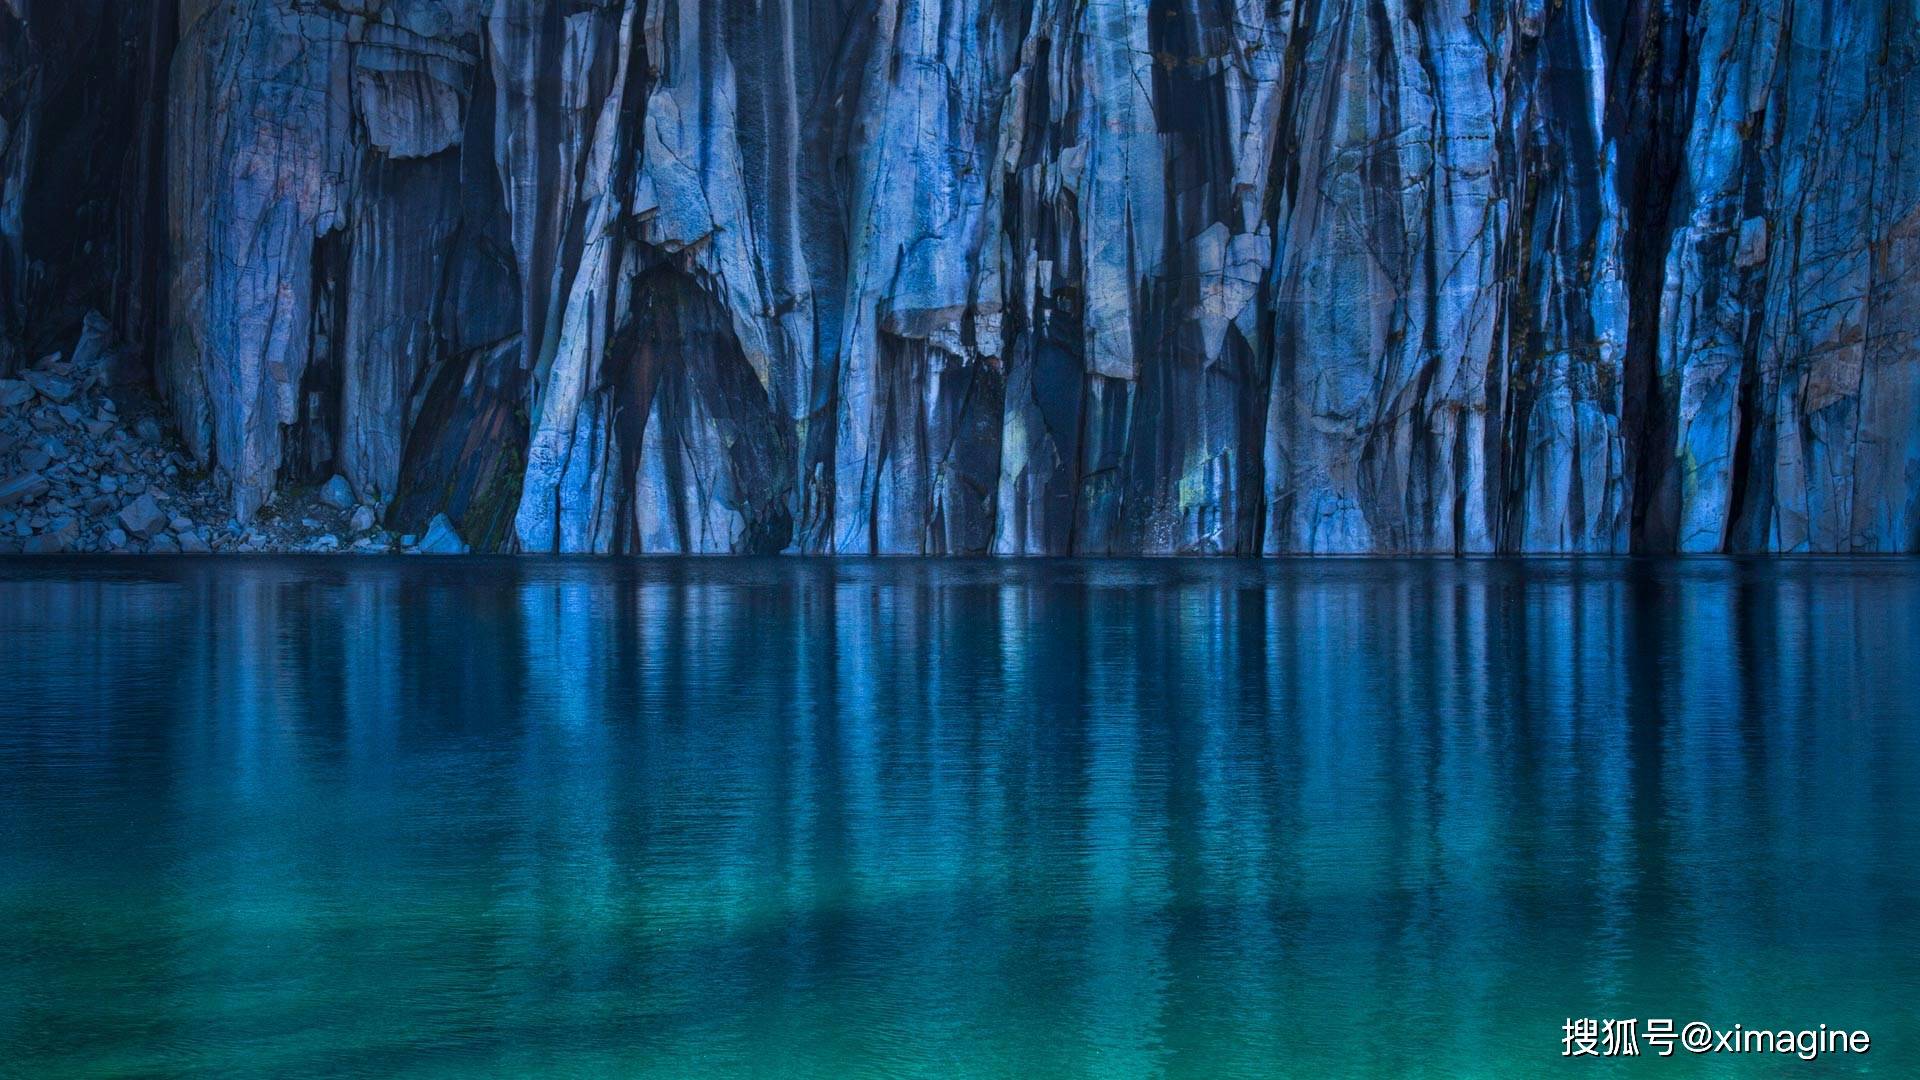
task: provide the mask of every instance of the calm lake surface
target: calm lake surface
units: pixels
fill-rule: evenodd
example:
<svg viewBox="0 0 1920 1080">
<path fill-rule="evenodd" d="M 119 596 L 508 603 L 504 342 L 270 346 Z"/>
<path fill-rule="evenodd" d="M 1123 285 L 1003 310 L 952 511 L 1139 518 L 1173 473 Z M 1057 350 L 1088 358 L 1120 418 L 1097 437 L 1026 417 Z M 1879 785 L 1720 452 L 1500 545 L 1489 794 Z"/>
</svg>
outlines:
<svg viewBox="0 0 1920 1080">
<path fill-rule="evenodd" d="M 25 1076 L 1188 1077 L 1621 1075 L 1920 1074 L 1920 560 L 1068 562 L 402 560 L 0 560 L 0 1073 Z M 1562 1062 L 1568 1017 L 1665 1017 L 1755 1028 L 1865 1028 L 1870 1053 L 1807 1064 L 1783 1055 Z"/>
</svg>

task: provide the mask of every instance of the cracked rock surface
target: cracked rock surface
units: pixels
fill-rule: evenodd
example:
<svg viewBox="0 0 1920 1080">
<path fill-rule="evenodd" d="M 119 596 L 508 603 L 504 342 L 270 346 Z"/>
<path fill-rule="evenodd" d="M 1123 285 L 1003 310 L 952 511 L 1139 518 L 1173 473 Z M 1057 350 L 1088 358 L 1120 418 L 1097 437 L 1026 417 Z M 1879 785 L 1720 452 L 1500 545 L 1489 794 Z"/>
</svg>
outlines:
<svg viewBox="0 0 1920 1080">
<path fill-rule="evenodd" d="M 331 488 L 324 510 L 451 548 L 543 552 L 1216 553 L 1920 550 L 1920 17 L 1910 3 L 1791 0 L 699 0 L 0 0 L 0 376 L 27 384 L 26 421 L 56 405 L 37 357 L 80 350 L 84 316 L 116 379 L 155 389 L 221 513 L 245 530 Z"/>
</svg>

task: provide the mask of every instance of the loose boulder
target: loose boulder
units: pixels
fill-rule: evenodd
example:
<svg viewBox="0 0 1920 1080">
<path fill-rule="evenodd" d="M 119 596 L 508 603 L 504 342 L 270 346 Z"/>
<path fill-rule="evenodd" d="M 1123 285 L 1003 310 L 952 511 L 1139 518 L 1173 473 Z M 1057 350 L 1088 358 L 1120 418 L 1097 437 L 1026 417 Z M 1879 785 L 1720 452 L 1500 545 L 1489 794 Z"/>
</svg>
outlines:
<svg viewBox="0 0 1920 1080">
<path fill-rule="evenodd" d="M 335 474 L 321 489 L 319 495 L 321 502 L 334 509 L 344 511 L 352 508 L 356 504 L 353 492 L 345 477 Z"/>
<path fill-rule="evenodd" d="M 71 377 L 57 372 L 33 370 L 23 373 L 23 378 L 34 390 L 54 403 L 65 403 L 72 399 L 80 390 L 79 383 Z"/>
<path fill-rule="evenodd" d="M 73 350 L 71 362 L 76 371 L 89 371 L 100 365 L 106 357 L 112 342 L 113 331 L 111 322 L 98 311 L 92 311 L 85 317 L 81 335 Z"/>
<path fill-rule="evenodd" d="M 418 554 L 437 555 L 459 555 L 469 553 L 470 549 L 461 538 L 446 515 L 442 513 L 435 516 L 430 523 L 426 532 L 415 550 Z"/>
<path fill-rule="evenodd" d="M 151 493 L 141 495 L 121 510 L 119 518 L 130 534 L 143 538 L 153 536 L 168 529 L 169 520 L 159 507 Z"/>
</svg>

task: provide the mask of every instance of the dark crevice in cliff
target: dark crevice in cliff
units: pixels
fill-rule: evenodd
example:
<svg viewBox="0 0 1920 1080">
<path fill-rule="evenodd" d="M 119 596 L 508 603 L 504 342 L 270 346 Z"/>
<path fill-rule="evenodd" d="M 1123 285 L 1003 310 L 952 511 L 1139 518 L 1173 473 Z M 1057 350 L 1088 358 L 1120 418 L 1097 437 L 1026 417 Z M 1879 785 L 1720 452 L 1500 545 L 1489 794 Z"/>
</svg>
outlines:
<svg viewBox="0 0 1920 1080">
<path fill-rule="evenodd" d="M 345 231 L 336 229 L 319 238 L 313 247 L 311 277 L 313 285 L 309 358 L 299 387 L 296 418 L 283 435 L 282 482 L 308 486 L 323 482 L 336 474 L 342 422 L 342 391 L 349 298 L 348 285 L 349 247 Z"/>
<path fill-rule="evenodd" d="M 89 310 L 105 312 L 135 344 L 118 377 L 144 379 L 159 314 L 163 247 L 159 240 L 164 200 L 164 151 L 167 74 L 178 16 L 173 0 L 121 3 L 104 0 L 66 0 L 29 5 L 25 24 L 0 11 L 0 164 L 20 154 L 18 188 L 7 192 L 1 219 L 17 215 L 19 234 L 0 224 L 0 369 L 70 350 Z"/>
<path fill-rule="evenodd" d="M 390 529 L 423 535 L 435 515 L 444 513 L 462 538 L 478 550 L 509 550 L 526 465 L 530 424 L 521 302 L 522 286 L 513 251 L 512 223 L 496 160 L 496 88 L 490 63 L 477 63 L 456 159 L 446 162 L 456 194 L 457 222 L 437 255 L 430 359 L 412 387 L 398 481 L 385 520 Z"/>
<path fill-rule="evenodd" d="M 26 323 L 25 305 L 28 267 L 20 223 L 26 199 L 25 182 L 32 171 L 33 129 L 38 107 L 39 62 L 28 24 L 0 6 L 0 376 L 10 376 L 22 364 Z"/>
<path fill-rule="evenodd" d="M 422 535 L 435 514 L 446 513 L 464 540 L 479 550 L 500 550 L 511 546 L 511 525 L 518 506 L 529 425 L 524 403 L 525 381 L 521 364 L 521 340 L 516 336 L 451 358 L 429 376 L 411 426 L 399 488 L 385 519 L 390 530 Z"/>
<path fill-rule="evenodd" d="M 1616 68 L 1617 92 L 1608 119 L 1623 136 L 1626 166 L 1620 171 L 1619 197 L 1630 224 L 1626 249 L 1630 327 L 1623 361 L 1624 397 L 1623 433 L 1631 454 L 1633 494 L 1630 541 L 1635 551 L 1670 552 L 1676 547 L 1678 490 L 1671 468 L 1676 439 L 1677 394 L 1673 376 L 1661 374 L 1660 348 L 1665 264 L 1678 216 L 1683 215 L 1686 136 L 1690 124 L 1691 46 L 1686 27 L 1694 17 L 1693 0 L 1646 0 L 1629 5 L 1630 14 L 1621 37 L 1623 63 Z"/>
<path fill-rule="evenodd" d="M 152 383 L 154 353 L 162 346 L 166 282 L 165 220 L 168 213 L 166 179 L 169 81 L 179 18 L 177 0 L 151 0 L 146 4 L 125 5 L 124 17 L 136 17 L 146 7 L 144 45 L 132 70 L 134 107 L 117 193 L 115 286 L 104 310 L 133 347 L 123 351 L 129 367 L 145 383 Z"/>
</svg>

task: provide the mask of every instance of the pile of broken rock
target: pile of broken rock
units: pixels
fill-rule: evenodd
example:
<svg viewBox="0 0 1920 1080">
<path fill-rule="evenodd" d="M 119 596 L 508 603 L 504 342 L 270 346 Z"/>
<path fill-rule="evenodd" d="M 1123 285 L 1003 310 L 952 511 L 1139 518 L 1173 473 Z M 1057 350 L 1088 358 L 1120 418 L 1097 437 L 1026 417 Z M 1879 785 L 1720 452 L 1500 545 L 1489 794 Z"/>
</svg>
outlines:
<svg viewBox="0 0 1920 1080">
<path fill-rule="evenodd" d="M 380 527 L 375 508 L 357 504 L 347 483 L 338 476 L 313 492 L 285 494 L 248 526 L 233 520 L 214 484 L 168 434 L 163 410 L 141 389 L 112 381 L 111 331 L 103 317 L 91 316 L 70 358 L 56 353 L 14 378 L 0 379 L 0 554 L 80 552 L 179 554 L 226 552 L 465 552 L 465 547 L 444 517 L 436 518 L 423 539 L 393 537 Z"/>
</svg>

